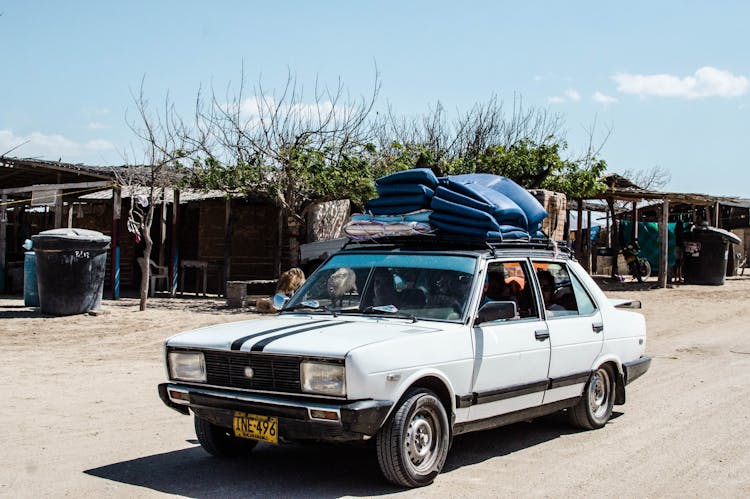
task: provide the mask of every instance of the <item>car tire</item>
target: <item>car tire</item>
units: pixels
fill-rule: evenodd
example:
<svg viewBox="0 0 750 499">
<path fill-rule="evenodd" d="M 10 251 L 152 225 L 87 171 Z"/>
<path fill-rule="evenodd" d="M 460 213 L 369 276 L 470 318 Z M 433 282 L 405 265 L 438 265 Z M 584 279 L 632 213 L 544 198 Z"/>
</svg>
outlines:
<svg viewBox="0 0 750 499">
<path fill-rule="evenodd" d="M 603 365 L 594 370 L 591 374 L 584 388 L 583 395 L 577 405 L 568 410 L 570 421 L 576 427 L 587 430 L 597 429 L 603 427 L 611 417 L 615 398 L 615 378 L 612 369 L 609 365 Z"/>
<path fill-rule="evenodd" d="M 230 458 L 242 456 L 251 452 L 258 442 L 254 440 L 240 438 L 233 435 L 230 429 L 215 425 L 194 415 L 194 423 L 196 435 L 203 449 L 215 457 L 224 458 Z"/>
<path fill-rule="evenodd" d="M 388 419 L 377 435 L 376 442 L 378 459 L 381 470 L 387 480 L 403 487 L 419 487 L 431 484 L 444 466 L 450 444 L 450 427 L 445 408 L 434 392 L 426 389 L 414 389 L 408 391 L 395 411 Z"/>
</svg>

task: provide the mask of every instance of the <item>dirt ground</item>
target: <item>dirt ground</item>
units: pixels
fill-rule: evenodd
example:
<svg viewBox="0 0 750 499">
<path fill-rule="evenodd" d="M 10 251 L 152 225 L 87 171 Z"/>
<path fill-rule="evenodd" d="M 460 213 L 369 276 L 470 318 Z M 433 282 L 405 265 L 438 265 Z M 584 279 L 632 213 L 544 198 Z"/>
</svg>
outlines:
<svg viewBox="0 0 750 499">
<path fill-rule="evenodd" d="M 381 477 L 372 449 L 305 445 L 259 446 L 248 459 L 224 462 L 208 457 L 196 443 L 191 420 L 162 405 L 155 385 L 165 379 L 161 347 L 165 337 L 184 329 L 255 317 L 245 312 L 225 308 L 220 299 L 153 299 L 147 312 L 138 313 L 136 300 L 104 301 L 104 316 L 44 317 L 15 298 L 0 298 L 0 384 L 2 388 L 0 497 L 148 497 L 170 495 L 194 497 L 303 496 L 325 497 L 398 495 L 440 497 L 563 497 L 624 496 L 647 497 L 750 497 L 750 277 L 737 277 L 720 287 L 682 286 L 664 290 L 629 282 L 612 286 L 608 296 L 641 299 L 649 330 L 648 353 L 654 358 L 650 372 L 628 387 L 628 404 L 616 407 L 615 418 L 603 429 L 590 432 L 574 431 L 556 416 L 456 438 L 444 471 L 430 488 L 404 492 L 388 485 Z"/>
</svg>

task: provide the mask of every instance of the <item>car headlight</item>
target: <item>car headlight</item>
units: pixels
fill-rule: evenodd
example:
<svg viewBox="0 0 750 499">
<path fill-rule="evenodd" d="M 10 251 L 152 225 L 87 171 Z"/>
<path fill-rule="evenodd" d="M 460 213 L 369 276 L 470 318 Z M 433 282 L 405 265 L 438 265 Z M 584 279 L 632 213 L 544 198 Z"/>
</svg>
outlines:
<svg viewBox="0 0 750 499">
<path fill-rule="evenodd" d="M 177 352 L 173 351 L 168 353 L 168 361 L 170 378 L 176 380 L 198 382 L 206 382 L 206 372 L 204 356 L 202 352 Z"/>
<path fill-rule="evenodd" d="M 303 392 L 337 396 L 345 396 L 346 392 L 345 377 L 345 367 L 341 365 L 319 362 L 313 362 L 303 361 L 300 366 L 301 386 Z"/>
</svg>

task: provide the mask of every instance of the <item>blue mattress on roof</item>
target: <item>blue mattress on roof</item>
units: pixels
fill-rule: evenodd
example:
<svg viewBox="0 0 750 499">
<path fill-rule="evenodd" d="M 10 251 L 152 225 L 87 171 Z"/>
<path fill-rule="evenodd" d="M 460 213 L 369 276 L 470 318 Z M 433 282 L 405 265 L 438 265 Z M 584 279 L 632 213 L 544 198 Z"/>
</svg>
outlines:
<svg viewBox="0 0 750 499">
<path fill-rule="evenodd" d="M 379 197 L 367 202 L 366 209 L 376 215 L 396 215 L 427 208 L 433 211 L 429 216 L 430 223 L 442 233 L 492 238 L 514 239 L 545 236 L 540 232 L 542 220 L 548 215 L 541 204 L 526 190 L 511 180 L 501 176 L 486 174 L 470 174 L 437 178 L 430 169 L 413 169 L 395 173 L 375 180 Z"/>
<path fill-rule="evenodd" d="M 487 207 L 486 211 L 502 224 L 514 225 L 526 229 L 528 225 L 526 214 L 514 201 L 505 195 L 479 184 L 469 185 L 453 182 L 450 177 L 445 183 L 445 188 L 439 188 L 437 197 L 451 201 L 460 206 L 471 209 L 483 209 L 481 208 L 472 208 L 476 204 L 466 201 L 458 201 L 462 198 L 471 200 Z M 455 214 L 460 215 L 464 214 L 463 210 L 458 210 Z"/>
<path fill-rule="evenodd" d="M 498 193 L 511 200 L 523 211 L 529 225 L 536 225 L 549 215 L 536 198 L 525 189 L 506 177 L 488 174 L 468 174 L 448 177 L 449 181 L 456 185 L 462 185 L 478 199 L 490 204 L 494 204 L 493 193 Z"/>
<path fill-rule="evenodd" d="M 423 184 L 376 184 L 376 189 L 379 196 L 390 196 L 413 195 L 419 195 L 428 197 L 432 197 L 435 193 L 433 189 Z"/>
<path fill-rule="evenodd" d="M 380 186 L 392 184 L 422 184 L 434 190 L 438 185 L 438 179 L 430 169 L 426 168 L 417 168 L 398 172 L 377 179 L 375 184 Z"/>
</svg>

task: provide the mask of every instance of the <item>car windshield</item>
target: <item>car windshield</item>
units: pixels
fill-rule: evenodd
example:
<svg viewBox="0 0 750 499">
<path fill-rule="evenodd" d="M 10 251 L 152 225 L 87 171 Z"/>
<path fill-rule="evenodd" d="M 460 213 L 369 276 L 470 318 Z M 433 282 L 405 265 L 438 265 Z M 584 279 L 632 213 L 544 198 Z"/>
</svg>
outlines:
<svg viewBox="0 0 750 499">
<path fill-rule="evenodd" d="M 460 321 L 464 316 L 478 259 L 470 256 L 423 254 L 383 254 L 363 253 L 336 255 L 315 272 L 287 304 L 283 310 L 316 310 L 328 313 L 375 314 L 385 316 L 447 321 Z"/>
</svg>

